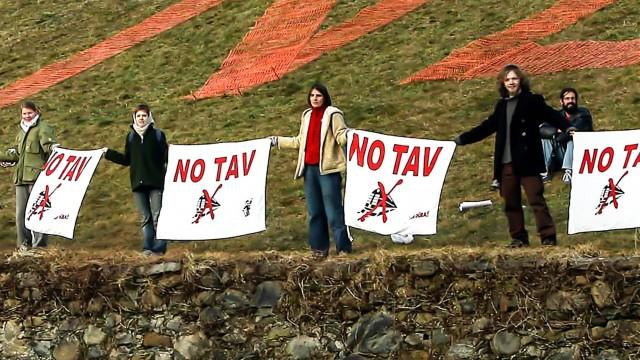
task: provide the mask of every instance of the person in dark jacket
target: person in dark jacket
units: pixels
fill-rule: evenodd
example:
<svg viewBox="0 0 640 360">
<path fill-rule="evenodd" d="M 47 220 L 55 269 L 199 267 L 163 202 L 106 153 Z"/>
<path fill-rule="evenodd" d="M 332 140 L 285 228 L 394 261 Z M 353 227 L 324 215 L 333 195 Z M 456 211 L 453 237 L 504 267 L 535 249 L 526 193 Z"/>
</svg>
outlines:
<svg viewBox="0 0 640 360">
<path fill-rule="evenodd" d="M 131 129 L 125 140 L 125 150 L 124 154 L 111 149 L 103 148 L 106 159 L 121 165 L 130 167 L 130 175 L 131 187 L 136 205 L 141 215 L 141 226 L 143 233 L 143 255 L 163 255 L 166 251 L 166 241 L 156 239 L 157 223 L 162 201 L 162 194 L 167 163 L 168 147 L 165 134 L 161 130 L 154 128 L 154 120 L 148 105 L 143 104 L 137 106 L 132 113 L 133 121 Z"/>
<path fill-rule="evenodd" d="M 58 145 L 55 140 L 55 130 L 42 119 L 40 109 L 32 101 L 26 101 L 20 105 L 21 120 L 17 129 L 17 133 L 14 141 L 4 154 L 0 154 L 0 166 L 5 167 L 15 166 L 13 179 L 16 190 L 16 217 L 17 245 L 19 250 L 26 250 L 30 248 L 46 247 L 48 238 L 46 234 L 34 232 L 26 228 L 25 221 L 25 214 L 27 210 L 27 203 L 33 187 L 47 159 Z"/>
<path fill-rule="evenodd" d="M 505 202 L 505 212 L 508 222 L 511 239 L 510 247 L 529 246 L 528 234 L 524 225 L 524 217 L 521 201 L 521 186 L 524 188 L 528 201 L 534 212 L 538 232 L 543 245 L 555 245 L 557 241 L 555 225 L 543 195 L 544 186 L 540 176 L 545 167 L 539 130 L 542 119 L 564 130 L 567 126 L 566 122 L 558 112 L 546 104 L 543 96 L 531 93 L 528 77 L 517 65 L 510 64 L 504 67 L 497 76 L 498 88 L 501 98 L 497 103 L 492 114 L 484 121 L 474 128 L 453 139 L 459 146 L 477 142 L 496 132 L 496 137 L 494 153 L 494 178 L 499 179 L 501 195 Z"/>
<path fill-rule="evenodd" d="M 573 136 L 576 131 L 583 131 L 588 132 L 594 130 L 592 116 L 587 108 L 578 106 L 578 92 L 574 88 L 566 87 L 560 93 L 560 99 L 562 108 L 561 113 L 568 123 L 568 128 L 566 132 L 560 133 L 557 137 L 557 141 L 565 147 L 565 151 L 562 166 L 564 171 L 563 180 L 566 184 L 571 184 L 572 174 L 573 150 Z"/>
</svg>

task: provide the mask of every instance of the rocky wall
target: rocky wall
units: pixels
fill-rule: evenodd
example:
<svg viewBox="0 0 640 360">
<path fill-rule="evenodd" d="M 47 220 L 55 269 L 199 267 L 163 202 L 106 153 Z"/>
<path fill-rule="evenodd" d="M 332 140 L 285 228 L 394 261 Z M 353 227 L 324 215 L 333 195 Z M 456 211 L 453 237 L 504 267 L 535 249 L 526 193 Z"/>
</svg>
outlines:
<svg viewBox="0 0 640 360">
<path fill-rule="evenodd" d="M 0 350 L 2 359 L 368 359 L 629 359 L 640 358 L 640 257 L 590 257 L 583 254 L 552 255 L 541 252 L 508 252 L 501 254 L 479 254 L 468 252 L 392 254 L 382 253 L 352 257 L 335 257 L 324 260 L 274 254 L 237 256 L 233 260 L 223 255 L 144 259 L 115 256 L 110 259 L 70 260 L 66 254 L 57 252 L 28 256 L 5 257 L 0 264 Z"/>
</svg>

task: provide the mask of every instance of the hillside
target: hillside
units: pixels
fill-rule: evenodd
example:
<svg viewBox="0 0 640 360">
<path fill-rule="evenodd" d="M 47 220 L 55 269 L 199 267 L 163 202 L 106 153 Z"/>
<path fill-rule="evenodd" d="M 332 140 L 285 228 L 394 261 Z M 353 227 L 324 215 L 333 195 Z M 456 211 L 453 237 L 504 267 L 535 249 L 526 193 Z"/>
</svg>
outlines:
<svg viewBox="0 0 640 360">
<path fill-rule="evenodd" d="M 60 143 L 69 148 L 91 149 L 105 146 L 122 149 L 129 120 L 129 108 L 143 101 L 151 105 L 159 127 L 165 130 L 171 143 L 188 144 L 233 141 L 296 133 L 308 86 L 317 79 L 328 83 L 335 103 L 344 110 L 350 127 L 403 136 L 447 140 L 477 123 L 491 110 L 496 97 L 493 78 L 483 77 L 464 81 L 444 80 L 400 84 L 405 79 L 477 39 L 502 30 L 555 4 L 552 0 L 495 1 L 491 0 L 429 1 L 391 23 L 323 55 L 272 82 L 245 91 L 239 96 L 225 96 L 193 101 L 183 99 L 201 87 L 272 3 L 265 0 L 226 1 L 73 77 L 30 97 L 42 107 L 45 118 L 56 127 Z M 138 23 L 178 1 L 159 0 L 93 1 L 41 1 L 0 2 L 0 87 L 4 87 L 42 67 L 71 56 Z M 493 143 L 492 139 L 457 150 L 443 189 L 437 236 L 420 237 L 410 248 L 468 245 L 490 247 L 503 244 L 508 236 L 498 194 L 489 192 Z M 74 242 L 56 238 L 52 244 L 68 248 L 101 248 L 138 249 L 141 242 L 137 224 L 138 216 L 130 196 L 128 170 L 104 161 L 98 168 L 81 209 Z M 581 93 L 581 104 L 592 110 L 597 130 L 640 129 L 637 113 L 640 102 L 639 64 L 619 68 L 578 70 L 533 76 L 533 88 L 556 107 L 558 91 L 565 86 L 575 86 Z M 269 163 L 267 232 L 230 240 L 171 245 L 191 250 L 306 250 L 306 213 L 301 181 L 292 181 L 296 153 L 274 150 Z M 640 39 L 640 11 L 635 0 L 620 0 L 537 42 L 541 44 L 583 40 L 619 41 Z M 564 246 L 585 245 L 624 253 L 633 250 L 633 230 L 566 236 L 569 189 L 557 177 L 547 186 L 546 197 L 558 226 L 560 244 Z M 0 250 L 15 247 L 14 192 L 10 170 L 2 169 L 0 173 Z M 344 22 L 376 0 L 338 0 L 321 25 L 321 30 Z M 18 119 L 16 105 L 0 109 L 0 143 L 3 147 L 12 139 Z M 394 247 L 387 238 L 355 230 L 357 250 Z M 459 201 L 488 199 L 498 205 L 461 214 L 456 208 Z M 528 227 L 533 230 L 533 216 L 526 212 Z"/>
</svg>

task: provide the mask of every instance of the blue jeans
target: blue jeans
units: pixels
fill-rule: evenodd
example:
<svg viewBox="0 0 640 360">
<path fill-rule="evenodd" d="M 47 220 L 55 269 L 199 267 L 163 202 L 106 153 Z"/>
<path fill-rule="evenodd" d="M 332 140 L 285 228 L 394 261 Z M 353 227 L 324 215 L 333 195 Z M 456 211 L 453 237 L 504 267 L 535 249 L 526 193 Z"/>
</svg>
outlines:
<svg viewBox="0 0 640 360">
<path fill-rule="evenodd" d="M 572 140 L 567 142 L 567 145 L 563 161 L 562 168 L 563 169 L 572 169 L 573 153 L 574 145 Z"/>
<path fill-rule="evenodd" d="M 136 206 L 140 212 L 141 218 L 141 227 L 143 234 L 143 250 L 149 250 L 158 253 L 165 253 L 167 245 L 165 240 L 157 240 L 156 235 L 157 223 L 162 201 L 162 190 L 156 189 L 147 189 L 140 191 L 134 191 L 133 194 Z"/>
<path fill-rule="evenodd" d="M 340 173 L 334 173 L 321 176 L 318 165 L 305 165 L 304 176 L 304 189 L 307 205 L 309 221 L 309 244 L 312 250 L 321 252 L 328 254 L 330 244 L 328 230 L 330 226 L 336 246 L 337 253 L 344 252 L 350 253 L 352 250 L 351 241 L 347 233 L 347 229 L 344 220 L 344 210 L 342 202 L 341 183 L 342 179 Z"/>
<path fill-rule="evenodd" d="M 547 139 L 542 139 L 542 144 L 545 164 L 547 172 L 551 172 L 556 169 L 552 161 L 553 160 L 552 155 L 555 154 L 557 159 L 564 159 L 565 153 L 563 146 L 555 140 Z"/>
</svg>

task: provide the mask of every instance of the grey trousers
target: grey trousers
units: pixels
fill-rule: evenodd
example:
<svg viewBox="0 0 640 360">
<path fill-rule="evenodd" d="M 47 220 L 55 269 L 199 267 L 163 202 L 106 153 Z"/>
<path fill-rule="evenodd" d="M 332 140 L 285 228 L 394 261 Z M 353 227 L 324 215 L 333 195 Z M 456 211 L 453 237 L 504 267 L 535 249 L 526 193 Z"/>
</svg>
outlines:
<svg viewBox="0 0 640 360">
<path fill-rule="evenodd" d="M 47 247 L 47 240 L 48 236 L 45 234 L 34 232 L 26 228 L 25 223 L 25 217 L 28 199 L 34 185 L 16 185 L 16 220 L 17 242 L 18 247 L 24 246 L 27 247 Z"/>
</svg>

